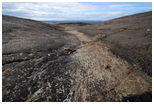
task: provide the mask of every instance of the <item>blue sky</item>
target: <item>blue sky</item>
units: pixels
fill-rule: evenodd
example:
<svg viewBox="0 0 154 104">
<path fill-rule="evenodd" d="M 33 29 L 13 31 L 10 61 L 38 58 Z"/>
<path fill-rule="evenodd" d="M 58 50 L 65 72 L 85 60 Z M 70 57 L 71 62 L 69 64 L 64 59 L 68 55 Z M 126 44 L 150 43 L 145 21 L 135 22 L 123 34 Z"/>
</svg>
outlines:
<svg viewBox="0 0 154 104">
<path fill-rule="evenodd" d="M 24 18 L 28 18 L 38 20 L 107 20 L 119 17 L 128 15 L 142 12 L 151 11 L 152 9 L 152 3 L 150 2 L 3 2 L 2 5 L 2 14 L 20 17 Z"/>
</svg>

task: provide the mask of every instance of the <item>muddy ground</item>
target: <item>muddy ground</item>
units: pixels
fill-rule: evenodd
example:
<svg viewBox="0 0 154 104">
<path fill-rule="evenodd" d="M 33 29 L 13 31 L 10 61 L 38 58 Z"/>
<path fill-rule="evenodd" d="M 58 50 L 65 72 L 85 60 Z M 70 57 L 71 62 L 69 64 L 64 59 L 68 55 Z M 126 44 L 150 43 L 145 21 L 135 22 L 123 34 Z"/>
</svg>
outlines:
<svg viewBox="0 0 154 104">
<path fill-rule="evenodd" d="M 120 18 L 102 23 L 92 24 L 67 24 L 51 25 L 31 20 L 7 16 L 3 16 L 3 31 L 2 38 L 3 46 L 2 55 L 3 59 L 2 61 L 3 65 L 2 88 L 2 97 L 4 102 L 35 102 L 39 101 L 44 102 L 61 102 L 65 101 L 82 102 L 95 102 L 128 101 L 152 101 L 152 60 L 151 47 L 152 43 L 151 20 L 151 12 L 146 12 L 148 13 L 139 14 L 127 17 Z M 138 17 L 142 22 L 137 21 Z M 148 44 L 148 48 L 143 48 L 147 46 Z"/>
</svg>

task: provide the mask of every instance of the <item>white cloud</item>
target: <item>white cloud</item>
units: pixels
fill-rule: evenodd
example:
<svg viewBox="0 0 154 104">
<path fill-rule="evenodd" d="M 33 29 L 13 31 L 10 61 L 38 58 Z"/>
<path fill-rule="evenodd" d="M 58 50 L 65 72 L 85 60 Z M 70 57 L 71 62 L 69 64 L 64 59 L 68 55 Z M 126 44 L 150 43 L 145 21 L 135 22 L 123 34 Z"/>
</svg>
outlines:
<svg viewBox="0 0 154 104">
<path fill-rule="evenodd" d="M 121 9 L 125 9 L 127 7 L 129 10 L 130 8 L 134 9 L 135 7 L 130 4 L 121 4 L 123 5 L 117 4 L 97 5 L 87 4 L 75 2 L 68 2 L 70 3 L 64 2 L 63 3 L 57 2 L 48 3 L 46 2 L 36 2 L 38 3 L 33 2 L 19 3 L 21 2 L 15 3 L 11 2 L 9 3 L 5 3 L 4 1 L 3 6 L 3 13 L 11 14 L 17 16 L 15 15 L 19 16 L 18 15 L 25 18 L 29 18 L 39 20 L 65 20 L 82 19 L 95 20 L 102 19 L 100 20 L 107 19 L 113 17 L 117 17 L 129 14 L 130 13 L 125 13 L 124 11 L 120 11 L 119 8 Z M 117 8 L 117 12 L 116 10 Z"/>
</svg>

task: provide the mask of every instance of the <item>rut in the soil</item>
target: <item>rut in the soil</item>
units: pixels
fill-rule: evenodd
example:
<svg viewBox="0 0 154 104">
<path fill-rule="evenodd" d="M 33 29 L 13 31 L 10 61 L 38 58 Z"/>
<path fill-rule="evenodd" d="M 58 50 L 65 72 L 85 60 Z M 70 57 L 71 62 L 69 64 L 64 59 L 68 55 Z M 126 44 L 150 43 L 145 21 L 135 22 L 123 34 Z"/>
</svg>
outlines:
<svg viewBox="0 0 154 104">
<path fill-rule="evenodd" d="M 82 46 L 75 54 L 71 56 L 74 60 L 74 63 L 78 65 L 76 69 L 73 69 L 76 71 L 71 72 L 71 77 L 76 80 L 73 83 L 73 88 L 72 86 L 70 93 L 74 92 L 70 97 L 65 100 L 68 101 L 121 101 L 123 97 L 131 95 L 140 94 L 151 91 L 151 85 L 150 78 L 138 71 L 128 63 L 126 61 L 119 58 L 115 56 L 110 52 L 108 51 L 108 47 L 104 44 L 100 42 L 92 42 L 92 39 L 84 34 L 77 31 L 77 30 L 73 30 L 71 31 L 67 31 L 78 37 L 80 41 L 86 41 L 87 43 L 83 45 Z"/>
<path fill-rule="evenodd" d="M 84 42 L 88 42 L 92 41 L 92 39 L 83 33 L 80 32 L 74 29 L 70 30 L 65 31 L 69 33 L 70 33 L 76 36 L 79 40 Z"/>
</svg>

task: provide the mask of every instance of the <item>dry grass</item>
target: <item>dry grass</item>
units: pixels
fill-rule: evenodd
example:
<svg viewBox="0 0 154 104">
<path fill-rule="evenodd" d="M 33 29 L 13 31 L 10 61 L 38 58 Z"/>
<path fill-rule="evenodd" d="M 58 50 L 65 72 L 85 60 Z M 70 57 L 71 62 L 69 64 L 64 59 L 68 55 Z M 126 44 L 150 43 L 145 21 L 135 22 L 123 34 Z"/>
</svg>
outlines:
<svg viewBox="0 0 154 104">
<path fill-rule="evenodd" d="M 76 30 L 72 29 L 73 30 L 66 31 L 76 36 L 80 41 L 84 41 L 88 43 L 82 44 L 80 49 L 78 49 L 77 53 L 72 56 L 72 57 L 75 61 L 76 66 L 73 72 L 71 72 L 71 75 L 74 80 L 73 86 L 70 92 L 74 92 L 74 94 L 68 98 L 67 97 L 66 101 L 122 101 L 124 96 L 125 97 L 131 95 L 141 94 L 145 92 L 150 92 L 151 90 L 151 78 L 136 70 L 137 67 L 134 67 L 131 65 L 126 61 L 112 54 L 109 45 L 106 44 L 100 41 L 97 41 L 97 36 L 95 37 L 96 39 L 88 37 L 87 35 Z"/>
</svg>

